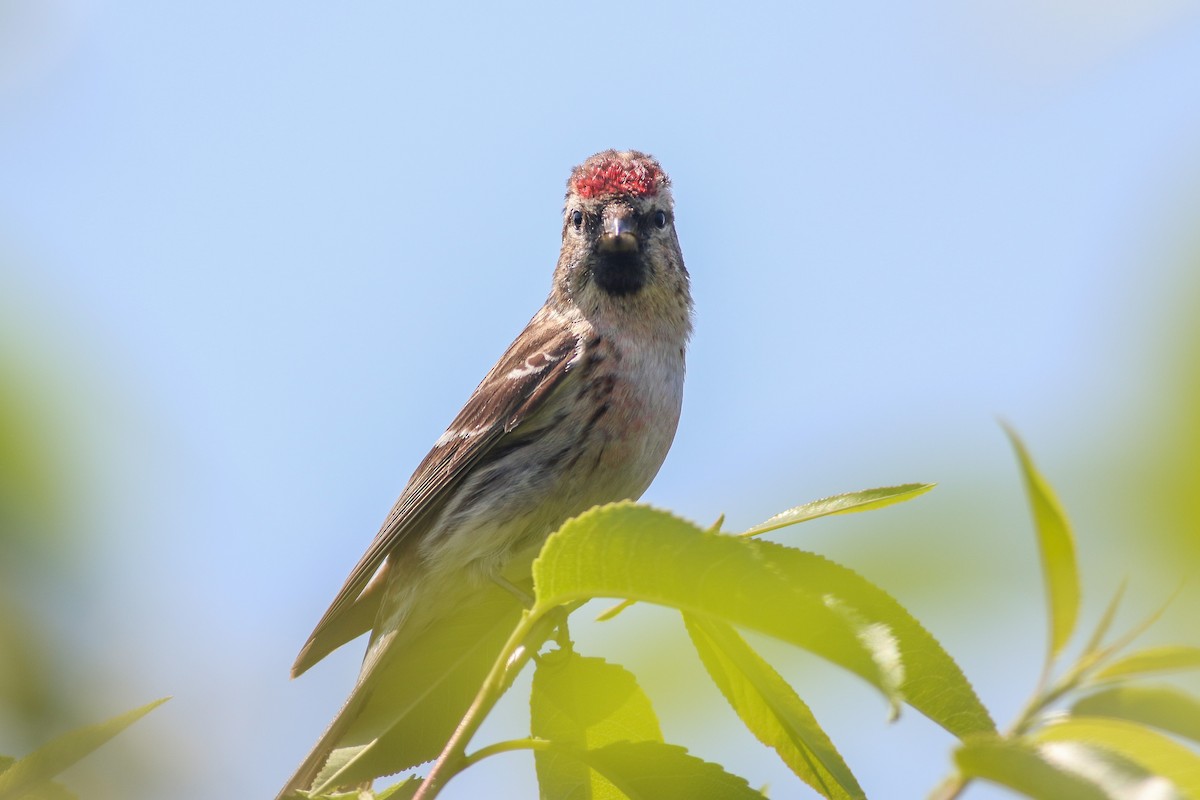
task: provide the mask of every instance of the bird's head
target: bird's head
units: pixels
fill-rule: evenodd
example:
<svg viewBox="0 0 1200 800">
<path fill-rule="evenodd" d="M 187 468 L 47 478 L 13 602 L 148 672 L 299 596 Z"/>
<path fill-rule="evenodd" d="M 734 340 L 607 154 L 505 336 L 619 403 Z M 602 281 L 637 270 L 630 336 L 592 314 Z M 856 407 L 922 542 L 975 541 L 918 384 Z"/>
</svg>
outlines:
<svg viewBox="0 0 1200 800">
<path fill-rule="evenodd" d="M 586 312 L 613 306 L 676 306 L 690 312 L 688 277 L 675 231 L 673 202 L 668 176 L 654 159 L 640 152 L 609 150 L 592 156 L 573 170 L 569 179 L 564 210 L 562 250 L 555 279 L 555 289 Z"/>
</svg>

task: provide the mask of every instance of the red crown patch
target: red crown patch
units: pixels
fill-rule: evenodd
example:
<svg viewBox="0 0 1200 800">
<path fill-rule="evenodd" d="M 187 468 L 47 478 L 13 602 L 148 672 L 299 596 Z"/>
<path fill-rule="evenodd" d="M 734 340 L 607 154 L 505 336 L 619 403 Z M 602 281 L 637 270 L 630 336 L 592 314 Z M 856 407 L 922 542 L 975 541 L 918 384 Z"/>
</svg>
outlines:
<svg viewBox="0 0 1200 800">
<path fill-rule="evenodd" d="M 577 194 L 584 198 L 621 194 L 636 196 L 652 196 L 657 194 L 664 181 L 663 173 L 652 160 L 641 158 L 630 160 L 609 157 L 580 167 L 572 181 L 572 187 Z"/>
</svg>

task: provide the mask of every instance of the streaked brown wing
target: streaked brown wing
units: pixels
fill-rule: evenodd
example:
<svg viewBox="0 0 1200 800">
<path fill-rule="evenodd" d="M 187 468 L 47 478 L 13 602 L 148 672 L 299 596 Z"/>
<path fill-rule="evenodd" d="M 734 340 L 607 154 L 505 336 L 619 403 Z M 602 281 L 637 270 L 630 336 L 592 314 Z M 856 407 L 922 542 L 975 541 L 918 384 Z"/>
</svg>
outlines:
<svg viewBox="0 0 1200 800">
<path fill-rule="evenodd" d="M 293 665 L 292 676 L 296 677 L 333 650 L 371 628 L 384 581 L 372 581 L 390 553 L 432 521 L 449 496 L 476 464 L 534 413 L 569 372 L 581 348 L 578 338 L 567 329 L 546 325 L 540 312 L 488 373 L 443 436 L 417 468 L 374 539 L 315 628 Z"/>
</svg>

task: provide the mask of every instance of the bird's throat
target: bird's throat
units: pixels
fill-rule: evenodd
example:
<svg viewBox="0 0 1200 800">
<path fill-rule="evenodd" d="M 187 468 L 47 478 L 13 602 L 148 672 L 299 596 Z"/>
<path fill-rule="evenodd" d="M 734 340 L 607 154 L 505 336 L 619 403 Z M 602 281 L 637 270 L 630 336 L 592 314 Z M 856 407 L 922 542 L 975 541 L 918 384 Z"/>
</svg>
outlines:
<svg viewBox="0 0 1200 800">
<path fill-rule="evenodd" d="M 605 292 L 614 296 L 624 296 L 633 294 L 642 289 L 646 282 L 647 274 L 647 267 L 640 253 L 636 251 L 630 252 L 614 252 L 597 254 L 593 269 L 593 273 L 596 284 Z"/>
</svg>

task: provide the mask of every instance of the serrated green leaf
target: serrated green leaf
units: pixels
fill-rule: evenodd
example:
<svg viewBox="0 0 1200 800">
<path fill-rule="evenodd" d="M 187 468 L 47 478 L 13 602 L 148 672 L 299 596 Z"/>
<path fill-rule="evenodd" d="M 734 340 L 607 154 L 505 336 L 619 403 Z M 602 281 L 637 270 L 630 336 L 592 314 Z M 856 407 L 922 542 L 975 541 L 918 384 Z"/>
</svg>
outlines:
<svg viewBox="0 0 1200 800">
<path fill-rule="evenodd" d="M 0 774 L 0 800 L 7 800 L 27 796 L 32 792 L 49 784 L 51 779 L 98 748 L 169 698 L 163 698 L 116 716 L 106 721 L 74 730 L 57 737 L 30 754 L 13 763 Z"/>
<path fill-rule="evenodd" d="M 575 755 L 590 767 L 605 776 L 622 795 L 630 800 L 749 800 L 762 800 L 763 795 L 751 788 L 745 779 L 727 772 L 719 765 L 692 756 L 682 747 L 655 742 L 618 742 L 594 750 L 577 751 Z"/>
<path fill-rule="evenodd" d="M 784 679 L 728 625 L 715 619 L 684 613 L 684 622 L 695 647 L 714 682 L 746 726 L 758 739 L 775 750 L 794 773 L 826 798 L 849 800 L 866 797 L 854 776 L 807 706 Z"/>
<path fill-rule="evenodd" d="M 293 800 L 293 798 L 300 798 L 303 800 L 361 800 L 358 791 L 346 792 L 322 793 L 313 793 L 301 790 L 288 793 L 283 796 L 283 800 Z"/>
<path fill-rule="evenodd" d="M 531 731 L 534 736 L 579 751 L 596 749 L 618 741 L 662 741 L 662 734 L 651 704 L 629 671 L 598 658 L 580 656 L 572 652 L 555 652 L 540 657 L 534 675 L 531 696 Z M 541 796 L 558 800 L 623 800 L 624 796 L 605 778 L 578 760 L 557 749 L 535 752 L 535 763 Z"/>
<path fill-rule="evenodd" d="M 1152 773 L 1170 780 L 1184 794 L 1193 798 L 1200 798 L 1200 756 L 1173 739 L 1139 724 L 1123 720 L 1100 717 L 1080 717 L 1072 716 L 1039 729 L 1032 737 L 1041 742 L 1055 742 L 1070 741 L 1112 751 L 1142 766 Z"/>
<path fill-rule="evenodd" d="M 1113 717 L 1147 725 L 1200 742 L 1200 699 L 1173 687 L 1117 686 L 1102 690 L 1078 700 L 1072 706 L 1072 713 L 1081 716 Z"/>
<path fill-rule="evenodd" d="M 911 500 L 931 490 L 936 485 L 929 483 L 912 483 L 891 487 L 884 487 L 841 494 L 817 500 L 786 510 L 743 532 L 740 536 L 753 536 L 829 515 L 868 511 Z"/>
<path fill-rule="evenodd" d="M 1017 791 L 1035 800 L 1110 800 L 1110 796 L 1094 783 L 1069 771 L 1046 759 L 1043 753 L 1032 743 L 1018 740 L 1009 740 L 988 736 L 970 738 L 954 753 L 955 762 L 961 774 L 968 778 L 985 780 Z"/>
<path fill-rule="evenodd" d="M 421 778 L 413 776 L 380 792 L 376 793 L 375 800 L 410 800 L 417 792 L 420 788 L 423 782 Z"/>
<path fill-rule="evenodd" d="M 1181 645 L 1171 645 L 1144 649 L 1117 660 L 1095 673 L 1090 680 L 1094 682 L 1102 682 L 1155 673 L 1184 671 L 1200 668 L 1200 647 Z"/>
<path fill-rule="evenodd" d="M 1017 454 L 1033 515 L 1043 570 L 1049 610 L 1050 656 L 1055 657 L 1070 638 L 1077 620 L 1080 602 L 1080 585 L 1073 537 L 1066 517 L 1050 485 L 1037 470 L 1027 450 L 1015 431 L 1006 425 L 1005 429 Z"/>
<path fill-rule="evenodd" d="M 665 512 L 628 502 L 596 508 L 570 521 L 549 538 L 534 565 L 536 615 L 561 604 L 597 597 L 632 598 L 704 615 L 771 635 L 809 650 L 861 676 L 892 698 L 899 691 L 907 702 L 957 736 L 994 729 L 993 723 L 964 676 L 939 643 L 888 594 L 852 571 L 816 555 L 769 542 L 710 533 Z"/>
<path fill-rule="evenodd" d="M 911 483 L 893 487 L 886 487 L 836 495 L 798 506 L 775 515 L 764 522 L 739 534 L 741 536 L 754 536 L 824 516 L 865 511 L 880 508 L 912 499 L 932 489 L 936 484 Z M 637 601 L 624 600 L 597 615 L 596 621 L 606 621 L 612 619 Z M 707 532 L 719 534 L 724 520 L 723 513 Z"/>
<path fill-rule="evenodd" d="M 302 791 L 286 796 L 302 798 L 306 800 L 411 800 L 422 785 L 422 778 L 412 776 L 379 792 L 358 789 L 346 792 L 338 792 L 331 794 L 316 794 Z"/>
<path fill-rule="evenodd" d="M 361 682 L 339 716 L 347 722 L 339 728 L 332 726 L 298 776 L 300 783 L 311 782 L 313 791 L 324 792 L 404 771 L 431 759 L 439 753 L 461 719 L 522 611 L 509 593 L 497 586 L 487 586 L 438 624 L 403 645 L 402 652 L 388 654 L 366 680 Z M 313 775 L 304 775 L 309 767 Z"/>
</svg>

